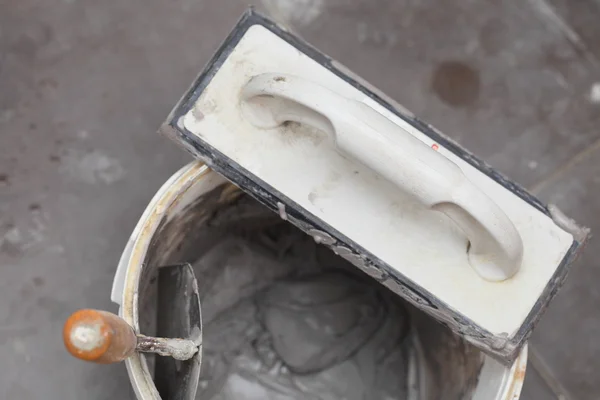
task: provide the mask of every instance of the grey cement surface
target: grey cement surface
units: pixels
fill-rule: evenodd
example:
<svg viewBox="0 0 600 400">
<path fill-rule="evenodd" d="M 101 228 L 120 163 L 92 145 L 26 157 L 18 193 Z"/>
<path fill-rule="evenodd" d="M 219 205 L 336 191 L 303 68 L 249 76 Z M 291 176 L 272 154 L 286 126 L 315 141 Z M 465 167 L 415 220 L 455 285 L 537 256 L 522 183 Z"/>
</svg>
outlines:
<svg viewBox="0 0 600 400">
<path fill-rule="evenodd" d="M 61 331 L 65 317 L 78 308 L 91 307 L 117 311 L 108 299 L 115 266 L 130 233 L 153 192 L 190 157 L 154 132 L 248 5 L 238 0 L 108 1 L 76 0 L 5 0 L 0 3 L 0 283 L 0 399 L 108 399 L 132 397 L 124 365 L 98 366 L 75 361 L 63 349 Z M 600 10 L 598 0 L 510 0 L 505 2 L 408 0 L 264 0 L 259 4 L 310 42 L 367 79 L 414 112 L 547 201 L 554 202 L 580 222 L 600 232 Z M 531 342 L 541 361 L 573 399 L 600 399 L 600 312 L 599 268 L 596 241 L 592 240 L 558 297 L 543 318 Z M 522 399 L 548 399 L 550 393 L 539 373 L 528 374 Z"/>
</svg>

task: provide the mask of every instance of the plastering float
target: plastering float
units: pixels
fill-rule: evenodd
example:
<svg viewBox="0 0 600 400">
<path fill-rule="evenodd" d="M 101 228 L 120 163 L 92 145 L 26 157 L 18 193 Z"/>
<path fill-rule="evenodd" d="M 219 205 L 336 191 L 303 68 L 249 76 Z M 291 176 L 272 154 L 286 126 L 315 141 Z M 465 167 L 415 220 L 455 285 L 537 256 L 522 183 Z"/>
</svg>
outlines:
<svg viewBox="0 0 600 400">
<path fill-rule="evenodd" d="M 163 125 L 161 131 L 268 207 L 359 268 L 490 355 L 508 363 L 515 358 L 545 308 L 563 282 L 569 266 L 586 241 L 587 233 L 553 207 L 548 207 L 523 189 L 340 65 L 273 22 L 251 10 L 246 13 Z"/>
</svg>

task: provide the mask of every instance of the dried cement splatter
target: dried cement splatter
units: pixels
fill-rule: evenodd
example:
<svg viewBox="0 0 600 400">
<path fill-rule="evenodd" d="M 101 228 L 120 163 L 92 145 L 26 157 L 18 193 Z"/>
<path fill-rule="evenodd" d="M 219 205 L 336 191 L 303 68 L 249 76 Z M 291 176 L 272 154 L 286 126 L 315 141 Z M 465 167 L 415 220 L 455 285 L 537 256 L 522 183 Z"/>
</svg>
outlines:
<svg viewBox="0 0 600 400">
<path fill-rule="evenodd" d="M 596 104 L 600 104 L 600 82 L 595 82 L 591 87 L 589 97 L 591 102 Z"/>
<path fill-rule="evenodd" d="M 0 232 L 0 249 L 10 254 L 16 255 L 24 252 L 42 243 L 46 240 L 46 236 L 47 228 L 45 218 L 42 214 L 35 214 L 30 221 L 24 222 L 17 226 L 11 226 L 4 232 Z"/>
<path fill-rule="evenodd" d="M 271 14 L 283 19 L 283 22 L 301 26 L 307 26 L 320 16 L 324 7 L 324 0 L 262 0 L 263 4 Z"/>
<path fill-rule="evenodd" d="M 95 184 L 99 183 L 110 184 L 114 183 L 123 179 L 125 172 L 119 161 L 98 151 L 93 152 L 82 155 L 76 153 L 66 157 L 63 168 L 67 174 L 79 180 L 89 184 Z"/>
</svg>

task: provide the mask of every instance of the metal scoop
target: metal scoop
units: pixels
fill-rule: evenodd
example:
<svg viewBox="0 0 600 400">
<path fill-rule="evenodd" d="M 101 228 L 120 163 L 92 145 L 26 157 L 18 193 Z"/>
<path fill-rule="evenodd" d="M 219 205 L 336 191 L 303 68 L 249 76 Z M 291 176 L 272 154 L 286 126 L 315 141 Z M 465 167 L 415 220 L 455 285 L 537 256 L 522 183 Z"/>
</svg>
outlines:
<svg viewBox="0 0 600 400">
<path fill-rule="evenodd" d="M 100 310 L 86 309 L 77 311 L 70 316 L 64 324 L 63 337 L 66 348 L 73 356 L 82 360 L 105 364 L 120 362 L 138 352 L 156 354 L 163 357 L 157 357 L 155 365 L 155 385 L 162 399 L 193 399 L 196 393 L 200 372 L 202 341 L 202 325 L 198 287 L 192 268 L 188 263 L 159 269 L 158 283 L 157 334 L 163 337 L 153 337 L 139 334 L 123 319 L 112 313 Z"/>
<path fill-rule="evenodd" d="M 194 340 L 174 338 L 165 338 L 151 337 L 135 333 L 132 327 L 124 320 L 115 314 L 101 310 L 83 309 L 72 314 L 65 323 L 63 334 L 63 338 L 68 351 L 75 357 L 84 360 L 104 364 L 120 362 L 129 357 L 136 351 L 172 357 L 178 360 L 189 360 L 198 352 L 199 346 Z"/>
</svg>

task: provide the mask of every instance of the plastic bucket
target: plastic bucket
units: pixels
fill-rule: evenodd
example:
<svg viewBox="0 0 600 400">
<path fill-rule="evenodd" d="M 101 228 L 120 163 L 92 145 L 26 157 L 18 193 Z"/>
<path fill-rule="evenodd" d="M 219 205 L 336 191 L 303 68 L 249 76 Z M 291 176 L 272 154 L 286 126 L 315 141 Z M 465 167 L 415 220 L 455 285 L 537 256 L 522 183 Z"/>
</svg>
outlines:
<svg viewBox="0 0 600 400">
<path fill-rule="evenodd" d="M 183 262 L 194 262 L 230 233 L 242 228 L 248 222 L 273 217 L 272 213 L 257 204 L 253 207 L 250 199 L 237 188 L 201 163 L 195 162 L 186 166 L 176 173 L 161 187 L 147 207 L 132 234 L 122 255 L 115 277 L 111 299 L 120 306 L 119 314 L 140 333 L 151 334 L 154 325 L 152 307 L 155 290 L 153 277 L 160 266 Z M 418 311 L 410 310 L 409 361 L 407 375 L 408 384 L 406 397 L 411 400 L 465 399 L 482 400 L 514 400 L 519 398 L 525 375 L 527 356 L 526 346 L 511 367 L 501 364 L 453 335 L 439 324 Z M 161 399 L 153 380 L 151 357 L 137 353 L 125 361 L 134 391 L 139 399 Z M 250 205 L 241 212 L 225 214 L 243 198 Z M 210 308 L 203 299 L 203 314 L 211 312 Z M 202 288 L 203 275 L 197 272 L 197 278 Z M 204 351 L 211 350 L 205 341 Z M 200 389 L 197 399 L 203 399 Z"/>
</svg>

